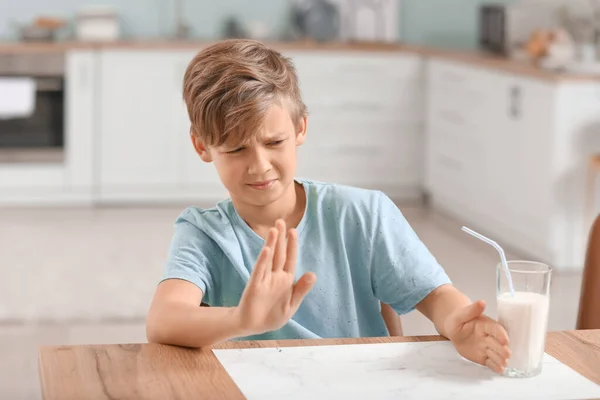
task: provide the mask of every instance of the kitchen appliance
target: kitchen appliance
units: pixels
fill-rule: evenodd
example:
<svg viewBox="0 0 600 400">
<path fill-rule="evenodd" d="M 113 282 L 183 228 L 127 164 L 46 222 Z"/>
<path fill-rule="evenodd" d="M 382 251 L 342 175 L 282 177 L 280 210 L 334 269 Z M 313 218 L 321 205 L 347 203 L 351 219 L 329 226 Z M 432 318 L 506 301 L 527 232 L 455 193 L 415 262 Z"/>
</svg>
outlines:
<svg viewBox="0 0 600 400">
<path fill-rule="evenodd" d="M 373 42 L 396 42 L 400 39 L 399 34 L 400 30 L 401 0 L 335 0 L 334 3 L 339 7 L 341 18 L 341 22 L 340 37 L 345 40 Z"/>
<path fill-rule="evenodd" d="M 301 39 L 308 39 L 320 42 L 332 41 L 338 38 L 339 34 L 339 11 L 337 6 L 332 2 L 328 0 L 295 0 L 292 5 L 293 25 Z"/>
<path fill-rule="evenodd" d="M 117 12 L 111 7 L 89 6 L 80 10 L 77 15 L 76 20 L 76 39 L 83 41 L 114 41 L 119 39 L 120 35 L 120 26 Z"/>
<path fill-rule="evenodd" d="M 510 56 L 523 47 L 533 32 L 538 29 L 549 30 L 558 29 L 560 25 L 560 19 L 556 8 L 550 4 L 538 3 L 498 4 L 482 4 L 479 9 L 479 45 L 482 50 L 501 55 Z"/>
<path fill-rule="evenodd" d="M 292 0 L 292 24 L 300 38 L 308 38 L 320 41 L 336 40 L 349 41 L 380 42 L 397 42 L 399 38 L 400 26 L 401 0 Z"/>
<path fill-rule="evenodd" d="M 35 84 L 34 105 L 31 114 L 7 118 L 0 118 L 0 162 L 19 162 L 21 158 L 26 158 L 28 162 L 35 162 L 38 155 L 40 161 L 48 161 L 50 154 L 53 160 L 61 161 L 63 159 L 65 140 L 65 118 L 64 114 L 65 102 L 65 65 L 64 52 L 43 52 L 37 53 L 23 52 L 0 54 L 0 78 L 28 77 L 33 80 Z"/>
</svg>

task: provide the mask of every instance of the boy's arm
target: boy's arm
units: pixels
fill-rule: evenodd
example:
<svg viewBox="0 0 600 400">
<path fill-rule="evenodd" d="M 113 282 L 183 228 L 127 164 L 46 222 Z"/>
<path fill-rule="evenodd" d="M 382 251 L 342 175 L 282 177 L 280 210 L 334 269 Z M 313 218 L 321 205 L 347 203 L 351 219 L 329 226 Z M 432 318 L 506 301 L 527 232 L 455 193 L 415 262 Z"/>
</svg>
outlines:
<svg viewBox="0 0 600 400">
<path fill-rule="evenodd" d="M 147 341 L 195 348 L 211 346 L 216 343 L 245 335 L 235 315 L 235 307 L 200 307 L 203 294 L 197 286 L 187 281 L 179 279 L 168 279 L 159 284 L 151 305 L 146 324 Z"/>
<path fill-rule="evenodd" d="M 449 318 L 458 311 L 464 309 L 472 304 L 471 300 L 452 285 L 446 284 L 435 289 L 420 302 L 415 308 L 432 322 L 433 322 L 438 333 L 446 338 L 450 338 L 450 334 L 452 328 L 453 319 Z"/>
<path fill-rule="evenodd" d="M 276 228 L 271 228 L 266 242 L 257 260 L 237 307 L 200 307 L 203 294 L 201 289 L 196 285 L 183 279 L 168 279 L 163 281 L 157 289 L 147 320 L 147 336 L 149 341 L 189 347 L 206 347 L 229 339 L 263 333 L 281 328 L 297 310 L 304 298 L 317 280 L 313 273 L 306 273 L 295 282 L 295 275 L 297 255 L 297 234 L 294 228 L 286 232 L 285 222 L 279 220 Z"/>
</svg>

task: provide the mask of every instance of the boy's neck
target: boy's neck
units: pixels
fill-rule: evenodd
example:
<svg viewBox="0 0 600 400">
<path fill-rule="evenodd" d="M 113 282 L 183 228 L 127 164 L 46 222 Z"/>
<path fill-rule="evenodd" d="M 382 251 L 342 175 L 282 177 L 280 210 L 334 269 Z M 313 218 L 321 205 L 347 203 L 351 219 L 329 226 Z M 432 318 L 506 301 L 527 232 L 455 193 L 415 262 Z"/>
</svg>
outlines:
<svg viewBox="0 0 600 400">
<path fill-rule="evenodd" d="M 306 196 L 303 186 L 294 180 L 289 186 L 282 197 L 276 201 L 266 206 L 256 206 L 245 204 L 240 204 L 233 199 L 232 200 L 237 212 L 244 221 L 260 236 L 265 238 L 270 228 L 275 226 L 275 222 L 279 219 L 283 219 L 288 229 L 297 227 L 303 217 L 306 204 Z"/>
</svg>

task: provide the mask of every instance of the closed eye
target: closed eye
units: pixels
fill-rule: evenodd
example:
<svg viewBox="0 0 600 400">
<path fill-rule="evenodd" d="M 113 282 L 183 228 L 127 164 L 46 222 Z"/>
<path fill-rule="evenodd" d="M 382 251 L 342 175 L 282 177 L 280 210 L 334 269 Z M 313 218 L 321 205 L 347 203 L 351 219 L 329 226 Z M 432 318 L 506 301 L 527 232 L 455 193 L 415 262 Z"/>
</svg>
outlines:
<svg viewBox="0 0 600 400">
<path fill-rule="evenodd" d="M 280 144 L 284 142 L 284 140 L 275 140 L 277 141 L 273 141 L 268 144 L 271 146 L 275 146 Z"/>
<path fill-rule="evenodd" d="M 225 152 L 228 154 L 233 154 L 241 152 L 241 151 L 245 148 L 241 147 L 230 151 Z"/>
</svg>

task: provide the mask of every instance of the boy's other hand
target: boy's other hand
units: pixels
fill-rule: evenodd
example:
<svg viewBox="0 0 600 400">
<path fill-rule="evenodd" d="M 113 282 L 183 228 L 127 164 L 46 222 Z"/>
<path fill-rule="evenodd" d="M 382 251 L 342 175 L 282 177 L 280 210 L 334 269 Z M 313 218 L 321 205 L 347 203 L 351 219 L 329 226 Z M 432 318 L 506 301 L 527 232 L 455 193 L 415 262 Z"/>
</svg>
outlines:
<svg viewBox="0 0 600 400">
<path fill-rule="evenodd" d="M 285 325 L 297 310 L 306 295 L 316 282 L 316 276 L 312 273 L 306 273 L 298 281 L 294 283 L 297 257 L 297 233 L 295 229 L 289 229 L 286 239 L 286 226 L 282 220 L 277 220 L 276 227 L 269 230 L 267 240 L 259 256 L 248 283 L 243 293 L 236 311 L 241 330 L 247 335 L 259 334 L 278 329 Z"/>
<path fill-rule="evenodd" d="M 510 356 L 510 351 L 508 347 L 509 339 L 506 330 L 496 321 L 484 315 L 485 301 L 477 301 L 469 306 L 459 309 L 448 317 L 447 328 L 449 338 L 459 353 L 467 359 L 479 364 L 483 365 L 500 374 L 504 371 Z"/>
</svg>

